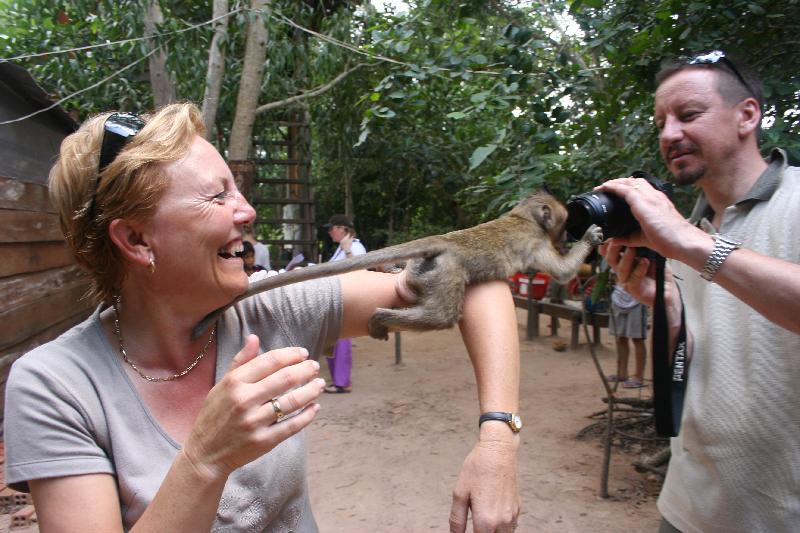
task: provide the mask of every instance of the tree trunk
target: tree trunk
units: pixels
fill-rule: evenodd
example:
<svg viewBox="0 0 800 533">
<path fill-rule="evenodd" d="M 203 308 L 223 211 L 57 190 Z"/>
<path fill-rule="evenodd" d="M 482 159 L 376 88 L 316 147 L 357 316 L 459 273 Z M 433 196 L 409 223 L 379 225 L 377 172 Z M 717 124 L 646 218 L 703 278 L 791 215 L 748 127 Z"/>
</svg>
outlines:
<svg viewBox="0 0 800 533">
<path fill-rule="evenodd" d="M 354 218 L 354 201 L 353 203 L 352 176 L 353 172 L 350 166 L 348 166 L 345 171 L 344 181 L 345 189 L 345 214 L 346 214 Z"/>
<path fill-rule="evenodd" d="M 268 11 L 270 4 L 270 0 L 252 0 L 247 33 L 244 61 L 229 145 L 229 160 L 243 160 L 248 158 L 252 141 L 252 133 L 255 120 L 265 61 L 268 37 L 264 17 L 261 11 Z"/>
<path fill-rule="evenodd" d="M 227 40 L 228 32 L 229 17 L 220 18 L 214 25 L 214 34 L 209 51 L 209 56 L 204 97 L 202 107 L 202 115 L 206 130 L 206 139 L 212 140 L 224 72 L 225 58 L 225 53 L 222 46 Z M 212 19 L 216 19 L 226 14 L 228 10 L 228 0 L 214 0 Z"/>
<path fill-rule="evenodd" d="M 174 85 L 166 67 L 166 59 L 167 55 L 163 44 L 159 50 L 149 57 L 149 68 L 154 104 L 156 108 L 166 105 L 175 101 Z M 147 4 L 145 11 L 145 36 L 150 36 L 157 33 L 157 26 L 163 22 L 163 15 L 157 1 L 152 1 Z M 150 51 L 159 45 L 150 39 L 149 44 Z"/>
</svg>

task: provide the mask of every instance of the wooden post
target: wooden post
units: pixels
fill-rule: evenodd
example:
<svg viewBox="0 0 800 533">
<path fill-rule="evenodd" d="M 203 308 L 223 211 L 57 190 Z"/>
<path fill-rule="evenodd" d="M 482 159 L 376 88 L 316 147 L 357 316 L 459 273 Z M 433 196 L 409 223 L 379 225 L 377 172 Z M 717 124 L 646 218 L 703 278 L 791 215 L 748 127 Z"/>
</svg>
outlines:
<svg viewBox="0 0 800 533">
<path fill-rule="evenodd" d="M 532 298 L 532 293 L 531 286 L 529 286 L 527 297 L 527 320 L 526 337 L 529 342 L 532 339 L 539 336 L 539 313 L 538 302 Z"/>
<path fill-rule="evenodd" d="M 402 365 L 402 359 L 401 338 L 401 332 L 395 332 L 395 365 Z"/>
</svg>

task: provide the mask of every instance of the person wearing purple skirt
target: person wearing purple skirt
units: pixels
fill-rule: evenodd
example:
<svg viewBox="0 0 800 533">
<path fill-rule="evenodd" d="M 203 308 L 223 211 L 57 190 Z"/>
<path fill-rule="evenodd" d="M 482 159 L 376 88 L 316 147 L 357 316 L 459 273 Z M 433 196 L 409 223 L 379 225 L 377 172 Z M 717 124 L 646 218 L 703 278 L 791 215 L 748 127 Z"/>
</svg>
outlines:
<svg viewBox="0 0 800 533">
<path fill-rule="evenodd" d="M 337 340 L 331 355 L 326 357 L 331 377 L 331 383 L 323 389 L 327 393 L 347 393 L 351 391 L 352 348 L 351 338 Z M 338 261 L 350 257 L 366 254 L 366 250 L 362 243 L 355 237 L 355 231 L 351 218 L 343 214 L 334 214 L 325 226 L 331 239 L 339 245 L 329 261 Z"/>
</svg>

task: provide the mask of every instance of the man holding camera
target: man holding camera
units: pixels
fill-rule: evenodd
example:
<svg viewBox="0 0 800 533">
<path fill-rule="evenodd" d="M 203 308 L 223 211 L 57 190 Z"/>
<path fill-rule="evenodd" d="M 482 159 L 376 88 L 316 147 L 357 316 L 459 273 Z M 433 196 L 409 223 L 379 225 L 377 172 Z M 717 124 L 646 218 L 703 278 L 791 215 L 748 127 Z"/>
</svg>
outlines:
<svg viewBox="0 0 800 533">
<path fill-rule="evenodd" d="M 682 321 L 687 331 L 686 352 L 690 362 L 680 433 L 672 441 L 672 457 L 658 506 L 664 518 L 660 532 L 767 532 L 796 530 L 800 521 L 800 239 L 800 168 L 788 166 L 786 153 L 776 149 L 765 162 L 758 149 L 762 102 L 761 82 L 719 50 L 679 61 L 661 70 L 656 79 L 655 114 L 661 153 L 676 184 L 696 184 L 702 191 L 689 220 L 685 220 L 666 197 L 642 178 L 623 178 L 606 182 L 598 188 L 625 199 L 642 230 L 609 240 L 600 248 L 627 291 L 643 302 L 653 306 L 655 291 L 652 261 L 636 257 L 635 247 L 647 247 L 669 259 L 664 292 L 670 336 L 669 353 L 674 353 Z"/>
</svg>

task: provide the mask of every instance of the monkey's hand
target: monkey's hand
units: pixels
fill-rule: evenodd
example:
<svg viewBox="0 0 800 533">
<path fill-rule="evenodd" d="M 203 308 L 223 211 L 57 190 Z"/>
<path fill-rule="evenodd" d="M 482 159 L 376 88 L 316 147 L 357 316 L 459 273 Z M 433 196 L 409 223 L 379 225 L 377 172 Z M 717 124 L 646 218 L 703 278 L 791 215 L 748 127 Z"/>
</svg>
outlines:
<svg viewBox="0 0 800 533">
<path fill-rule="evenodd" d="M 592 224 L 586 231 L 581 239 L 586 242 L 592 246 L 598 245 L 603 242 L 603 235 L 602 230 L 598 225 Z"/>
</svg>

